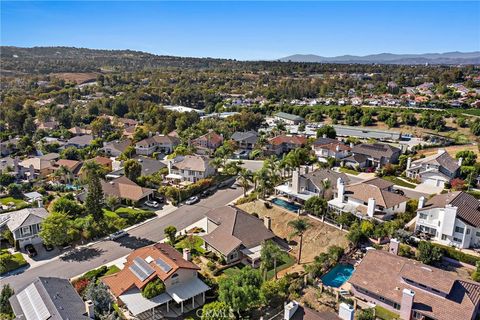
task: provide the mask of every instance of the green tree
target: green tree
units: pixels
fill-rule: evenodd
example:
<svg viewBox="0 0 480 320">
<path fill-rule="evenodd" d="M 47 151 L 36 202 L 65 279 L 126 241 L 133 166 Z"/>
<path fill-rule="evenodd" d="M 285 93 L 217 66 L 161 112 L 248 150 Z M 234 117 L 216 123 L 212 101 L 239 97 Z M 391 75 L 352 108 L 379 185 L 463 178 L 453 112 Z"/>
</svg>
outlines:
<svg viewBox="0 0 480 320">
<path fill-rule="evenodd" d="M 243 193 L 245 198 L 246 196 L 247 191 L 250 187 L 250 183 L 253 179 L 253 176 L 251 171 L 245 168 L 242 168 L 239 173 L 239 184 L 243 189 Z"/>
<path fill-rule="evenodd" d="M 97 282 L 92 280 L 85 290 L 85 299 L 93 301 L 95 313 L 99 315 L 107 315 L 112 313 L 113 307 L 113 301 L 110 293 L 107 286 L 101 281 Z"/>
<path fill-rule="evenodd" d="M 325 215 L 328 205 L 327 206 L 327 201 L 325 199 L 318 196 L 315 196 L 310 198 L 306 201 L 304 206 L 304 210 L 314 215 L 319 217 Z"/>
<path fill-rule="evenodd" d="M 117 196 L 113 195 L 108 195 L 105 200 L 105 203 L 108 208 L 110 208 L 111 211 L 114 211 L 120 203 L 120 199 Z"/>
<path fill-rule="evenodd" d="M 277 262 L 285 257 L 286 253 L 282 250 L 281 250 L 279 246 L 272 241 L 268 240 L 264 242 L 263 241 L 260 254 L 261 258 L 261 263 L 260 268 L 263 273 L 265 281 L 267 277 L 267 273 L 269 269 L 273 268 L 275 279 L 277 279 Z"/>
<path fill-rule="evenodd" d="M 469 150 L 464 150 L 456 153 L 455 158 L 456 156 L 456 159 L 462 158 L 462 166 L 473 166 L 476 162 L 477 158 L 477 154 L 473 151 Z"/>
<path fill-rule="evenodd" d="M 480 119 L 476 119 L 475 121 L 471 122 L 470 126 L 470 130 L 474 135 L 479 136 L 480 136 Z"/>
<path fill-rule="evenodd" d="M 325 125 L 323 126 L 317 130 L 317 138 L 323 137 L 323 135 L 326 135 L 327 138 L 335 139 L 336 137 L 336 132 L 333 126 Z"/>
<path fill-rule="evenodd" d="M 13 313 L 13 311 L 10 304 L 9 299 L 11 297 L 15 294 L 13 290 L 10 286 L 9 284 L 4 284 L 0 293 L 0 319 L 3 315 L 1 314 L 11 316 Z"/>
<path fill-rule="evenodd" d="M 472 279 L 475 281 L 480 282 L 480 261 L 477 261 L 476 264 L 476 269 L 472 274 Z"/>
<path fill-rule="evenodd" d="M 214 301 L 203 306 L 201 316 L 201 320 L 222 320 L 235 319 L 235 316 L 232 310 L 226 303 L 219 301 Z"/>
<path fill-rule="evenodd" d="M 132 159 L 125 161 L 124 165 L 125 175 L 127 178 L 135 182 L 137 181 L 137 180 L 141 175 L 142 166 L 139 162 L 133 159 Z"/>
<path fill-rule="evenodd" d="M 288 226 L 293 230 L 291 234 L 289 236 L 291 237 L 298 236 L 300 240 L 299 243 L 299 247 L 297 260 L 297 264 L 300 264 L 301 260 L 302 249 L 303 243 L 303 236 L 304 234 L 310 227 L 311 226 L 307 219 L 303 219 L 299 218 L 298 219 L 292 220 L 288 222 Z"/>
<path fill-rule="evenodd" d="M 68 217 L 66 213 L 58 212 L 53 212 L 43 220 L 41 224 L 41 229 L 39 235 L 42 239 L 45 244 L 55 246 L 60 246 L 67 243 L 71 240 L 69 236 L 71 226 L 71 221 Z"/>
<path fill-rule="evenodd" d="M 357 320 L 375 320 L 374 309 L 372 308 L 368 309 L 364 309 L 360 311 L 359 312 L 357 316 Z"/>
<path fill-rule="evenodd" d="M 55 212 L 66 213 L 69 217 L 73 217 L 81 215 L 83 213 L 84 209 L 80 204 L 75 201 L 65 197 L 60 197 L 52 202 L 50 205 L 49 209 L 51 212 Z"/>
<path fill-rule="evenodd" d="M 103 169 L 97 162 L 89 161 L 84 164 L 83 169 L 84 170 L 87 182 L 87 194 L 85 202 L 85 206 L 87 213 L 92 214 L 97 221 L 103 220 L 104 213 L 103 215 L 104 196 L 103 191 L 100 180 L 103 175 Z"/>
<path fill-rule="evenodd" d="M 421 261 L 422 263 L 430 265 L 441 261 L 443 256 L 442 250 L 438 247 L 435 246 L 431 243 L 427 241 L 421 241 L 418 246 L 417 254 L 417 259 Z"/>
<path fill-rule="evenodd" d="M 259 305 L 260 301 L 260 290 L 262 283 L 262 278 L 259 271 L 251 268 L 250 266 L 247 266 L 234 272 L 227 277 L 221 277 L 218 283 L 219 287 L 218 292 L 220 301 L 223 302 L 237 313 L 250 311 L 250 309 Z"/>
<path fill-rule="evenodd" d="M 160 278 L 156 278 L 155 280 L 149 282 L 142 290 L 142 296 L 147 299 L 151 299 L 165 292 L 165 285 L 161 279 Z"/>
<path fill-rule="evenodd" d="M 74 147 L 68 147 L 61 151 L 60 156 L 61 158 L 71 160 L 79 160 L 81 159 L 81 155 L 79 149 Z"/>
<path fill-rule="evenodd" d="M 168 226 L 164 229 L 164 233 L 167 238 L 168 238 L 169 242 L 172 246 L 174 246 L 176 242 L 176 238 L 177 228 L 174 226 Z"/>
<path fill-rule="evenodd" d="M 287 296 L 287 292 L 288 282 L 285 276 L 283 279 L 275 280 L 265 281 L 262 285 L 260 289 L 260 295 L 263 302 L 266 306 L 272 307 L 281 305 L 285 301 Z"/>
</svg>

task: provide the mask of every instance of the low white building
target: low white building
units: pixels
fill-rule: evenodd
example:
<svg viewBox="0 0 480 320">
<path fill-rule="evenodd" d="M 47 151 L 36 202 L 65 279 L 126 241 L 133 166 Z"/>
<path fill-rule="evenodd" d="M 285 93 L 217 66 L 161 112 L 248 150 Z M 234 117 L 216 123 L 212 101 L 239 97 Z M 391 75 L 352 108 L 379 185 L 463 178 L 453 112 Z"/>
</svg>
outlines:
<svg viewBox="0 0 480 320">
<path fill-rule="evenodd" d="M 416 225 L 416 231 L 432 235 L 432 239 L 446 245 L 452 245 L 461 248 L 475 247 L 480 245 L 480 201 L 471 195 L 460 191 L 437 195 L 425 202 L 425 198 L 420 198 L 417 212 Z"/>
</svg>

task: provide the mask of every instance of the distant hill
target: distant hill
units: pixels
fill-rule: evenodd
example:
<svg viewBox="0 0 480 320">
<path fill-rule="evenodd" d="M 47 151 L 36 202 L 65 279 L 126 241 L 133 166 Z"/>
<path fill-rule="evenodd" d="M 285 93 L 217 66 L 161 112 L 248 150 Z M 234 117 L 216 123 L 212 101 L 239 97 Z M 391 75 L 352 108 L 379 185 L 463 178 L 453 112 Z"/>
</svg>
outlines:
<svg viewBox="0 0 480 320">
<path fill-rule="evenodd" d="M 279 61 L 286 62 L 299 62 L 322 63 L 343 63 L 374 64 L 372 63 L 381 64 L 446 64 L 450 65 L 465 64 L 480 64 L 480 51 L 470 52 L 465 53 L 461 52 L 436 53 L 416 54 L 397 54 L 385 53 L 362 56 L 345 55 L 334 57 L 326 57 L 310 54 L 303 55 L 301 54 L 297 54 L 279 59 Z"/>
</svg>

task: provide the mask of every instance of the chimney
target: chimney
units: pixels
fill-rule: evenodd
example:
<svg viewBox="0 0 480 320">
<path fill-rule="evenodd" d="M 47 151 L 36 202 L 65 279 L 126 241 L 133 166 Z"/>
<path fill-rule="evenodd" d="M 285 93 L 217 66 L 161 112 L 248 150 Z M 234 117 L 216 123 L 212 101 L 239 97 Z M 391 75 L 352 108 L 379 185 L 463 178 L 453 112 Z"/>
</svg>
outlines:
<svg viewBox="0 0 480 320">
<path fill-rule="evenodd" d="M 168 161 L 167 165 L 168 167 L 168 173 L 171 174 L 172 166 L 172 161 Z"/>
<path fill-rule="evenodd" d="M 345 186 L 343 180 L 340 178 L 338 178 L 337 181 L 337 198 L 343 201 L 345 189 Z"/>
<path fill-rule="evenodd" d="M 13 163 L 14 171 L 17 175 L 19 171 L 19 169 L 18 164 L 19 166 L 19 159 L 17 155 L 13 160 Z"/>
<path fill-rule="evenodd" d="M 351 149 L 352 148 L 354 147 L 354 143 L 352 142 L 351 141 L 349 145 Z"/>
<path fill-rule="evenodd" d="M 463 160 L 463 159 L 461 156 L 458 160 L 458 165 L 461 166 L 462 166 Z"/>
<path fill-rule="evenodd" d="M 389 248 L 389 252 L 394 255 L 398 255 L 399 247 L 400 244 L 398 240 L 394 238 L 390 240 Z"/>
<path fill-rule="evenodd" d="M 324 134 L 323 133 L 322 138 L 326 139 L 324 138 L 327 138 L 326 134 Z"/>
<path fill-rule="evenodd" d="M 368 201 L 367 214 L 369 217 L 373 217 L 375 212 L 375 204 L 376 206 L 375 199 L 373 198 L 369 198 Z"/>
<path fill-rule="evenodd" d="M 438 155 L 440 155 L 446 152 L 446 150 L 444 149 L 438 149 L 437 152 Z"/>
<path fill-rule="evenodd" d="M 37 197 L 39 198 L 36 198 L 38 206 L 38 208 L 43 208 L 43 198 L 41 197 Z"/>
<path fill-rule="evenodd" d="M 288 320 L 291 319 L 297 310 L 298 308 L 298 304 L 296 301 L 292 301 L 287 304 L 285 304 L 284 309 L 284 320 Z"/>
<path fill-rule="evenodd" d="M 265 216 L 264 219 L 264 226 L 269 230 L 271 230 L 271 217 L 269 216 Z"/>
<path fill-rule="evenodd" d="M 340 319 L 345 320 L 354 320 L 354 307 L 342 302 L 341 304 L 340 302 L 339 308 L 338 315 Z"/>
<path fill-rule="evenodd" d="M 418 205 L 417 209 L 422 209 L 424 207 L 425 203 L 425 197 L 423 196 L 421 196 L 418 201 Z"/>
<path fill-rule="evenodd" d="M 93 319 L 95 318 L 94 311 L 94 305 L 92 301 L 93 300 L 89 300 L 85 301 L 85 310 L 88 318 Z"/>
<path fill-rule="evenodd" d="M 292 186 L 293 192 L 298 193 L 299 193 L 300 187 L 300 176 L 298 170 L 294 170 L 292 174 Z"/>
<path fill-rule="evenodd" d="M 337 144 L 335 149 L 337 153 L 338 152 L 340 151 L 340 146 L 338 145 Z"/>
<path fill-rule="evenodd" d="M 187 261 L 191 261 L 191 253 L 190 249 L 186 248 L 184 248 L 183 251 L 183 259 Z"/>
<path fill-rule="evenodd" d="M 408 157 L 407 162 L 406 168 L 409 169 L 410 169 L 411 165 L 412 159 L 411 157 Z"/>
<path fill-rule="evenodd" d="M 410 320 L 411 316 L 414 299 L 415 294 L 412 290 L 405 288 L 404 290 L 403 288 L 402 296 L 400 312 L 400 318 L 403 320 Z"/>
<path fill-rule="evenodd" d="M 33 165 L 30 165 L 29 168 L 29 180 L 33 180 L 35 177 L 35 173 Z"/>
</svg>

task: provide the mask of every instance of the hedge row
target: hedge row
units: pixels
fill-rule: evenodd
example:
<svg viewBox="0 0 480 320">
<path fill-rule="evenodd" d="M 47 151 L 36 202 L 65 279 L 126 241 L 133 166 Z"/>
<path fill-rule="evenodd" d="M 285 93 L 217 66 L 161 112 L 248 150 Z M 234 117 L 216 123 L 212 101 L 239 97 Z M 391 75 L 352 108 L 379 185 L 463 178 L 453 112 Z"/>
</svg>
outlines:
<svg viewBox="0 0 480 320">
<path fill-rule="evenodd" d="M 433 245 L 442 249 L 442 253 L 447 257 L 453 259 L 475 266 L 477 261 L 480 261 L 480 258 L 460 251 L 455 248 L 438 244 L 434 243 L 433 244 Z"/>
</svg>

